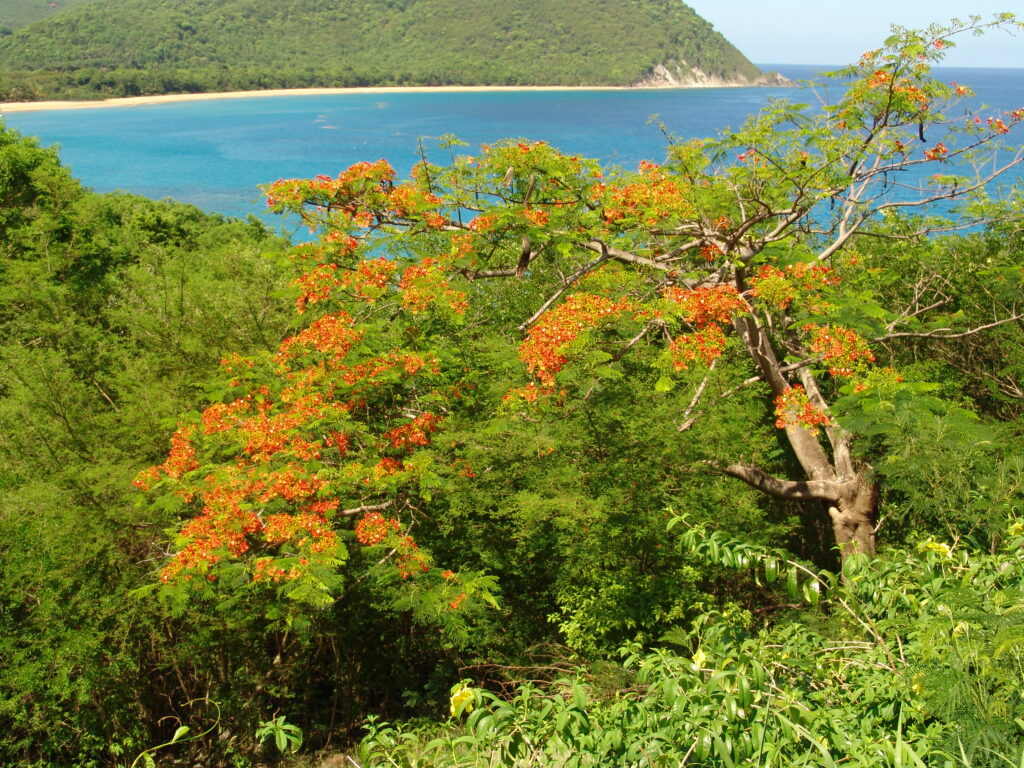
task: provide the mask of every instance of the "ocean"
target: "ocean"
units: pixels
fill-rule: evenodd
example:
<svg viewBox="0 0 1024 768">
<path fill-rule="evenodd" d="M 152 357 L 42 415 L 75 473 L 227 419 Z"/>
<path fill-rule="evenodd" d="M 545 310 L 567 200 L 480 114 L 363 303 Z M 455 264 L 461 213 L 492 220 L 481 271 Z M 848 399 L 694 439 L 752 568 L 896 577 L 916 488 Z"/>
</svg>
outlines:
<svg viewBox="0 0 1024 768">
<path fill-rule="evenodd" d="M 98 191 L 124 190 L 154 198 L 170 197 L 230 216 L 265 215 L 265 205 L 257 186 L 281 178 L 333 175 L 354 162 L 387 158 L 402 175 L 417 161 L 420 142 L 437 161 L 445 159 L 437 147 L 437 138 L 450 133 L 471 145 L 464 152 L 475 152 L 481 143 L 520 137 L 546 141 L 566 152 L 596 158 L 606 163 L 632 169 L 643 159 L 658 161 L 664 157 L 666 142 L 657 121 L 670 133 L 683 137 L 707 137 L 738 126 L 774 98 L 816 104 L 814 92 L 790 88 L 718 88 L 679 90 L 549 91 L 258 96 L 240 99 L 166 103 L 133 107 L 27 112 L 1 115 L 7 125 L 60 149 L 62 159 L 84 183 Z M 976 108 L 982 103 L 1004 110 L 1024 107 L 1024 69 L 936 69 L 942 79 L 972 85 L 978 97 L 959 109 Z M 808 79 L 825 67 L 763 65 L 796 80 Z"/>
</svg>

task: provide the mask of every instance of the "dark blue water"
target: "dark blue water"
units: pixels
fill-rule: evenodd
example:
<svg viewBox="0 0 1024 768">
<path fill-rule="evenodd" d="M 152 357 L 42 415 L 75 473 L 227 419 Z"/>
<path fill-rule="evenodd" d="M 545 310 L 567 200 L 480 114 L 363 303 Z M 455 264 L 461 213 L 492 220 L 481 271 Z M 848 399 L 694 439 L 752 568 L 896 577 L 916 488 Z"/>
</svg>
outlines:
<svg viewBox="0 0 1024 768">
<path fill-rule="evenodd" d="M 633 169 L 641 159 L 661 160 L 666 141 L 650 117 L 657 114 L 668 130 L 682 137 L 710 136 L 740 124 L 774 97 L 814 104 L 814 94 L 793 89 L 724 88 L 689 90 L 581 91 L 303 95 L 172 103 L 134 107 L 18 113 L 3 116 L 8 125 L 60 148 L 62 159 L 84 183 L 99 191 L 125 190 L 156 198 L 171 197 L 228 215 L 263 214 L 264 204 L 256 185 L 282 178 L 332 174 L 357 161 L 387 158 L 403 174 L 415 163 L 418 140 L 454 134 L 471 145 L 465 152 L 474 152 L 479 144 L 516 136 L 546 141 L 565 151 Z M 979 100 L 1003 110 L 1024 106 L 1024 69 L 941 70 L 942 78 L 974 85 Z M 811 78 L 818 67 L 776 66 L 793 79 Z"/>
</svg>

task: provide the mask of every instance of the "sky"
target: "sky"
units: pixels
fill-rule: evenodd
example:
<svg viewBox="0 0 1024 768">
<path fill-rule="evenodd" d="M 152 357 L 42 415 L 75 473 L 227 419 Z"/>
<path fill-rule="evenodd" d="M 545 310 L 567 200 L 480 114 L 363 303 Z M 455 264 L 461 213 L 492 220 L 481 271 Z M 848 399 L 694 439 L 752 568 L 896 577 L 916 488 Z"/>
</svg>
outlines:
<svg viewBox="0 0 1024 768">
<path fill-rule="evenodd" d="M 1014 12 L 1024 22 L 1024 0 L 683 0 L 755 63 L 840 65 L 854 62 L 864 51 L 879 47 L 888 35 L 893 24 L 916 29 L 958 18 L 965 21 L 972 14 L 988 19 L 1000 12 Z M 961 36 L 953 38 L 958 44 L 943 63 L 949 66 L 972 67 L 1024 67 L 1024 31 L 1011 35 L 1003 31 L 992 31 L 981 37 Z"/>
</svg>

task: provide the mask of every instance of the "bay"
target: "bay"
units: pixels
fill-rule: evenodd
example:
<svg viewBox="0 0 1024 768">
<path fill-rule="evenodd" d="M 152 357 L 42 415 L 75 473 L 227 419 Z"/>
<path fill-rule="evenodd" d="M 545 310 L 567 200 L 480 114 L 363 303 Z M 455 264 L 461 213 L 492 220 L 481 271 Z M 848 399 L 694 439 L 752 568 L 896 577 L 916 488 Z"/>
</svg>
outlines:
<svg viewBox="0 0 1024 768">
<path fill-rule="evenodd" d="M 41 140 L 44 145 L 59 145 L 62 159 L 84 183 L 100 192 L 123 190 L 155 198 L 170 197 L 231 216 L 265 215 L 265 206 L 257 185 L 283 178 L 332 175 L 356 161 L 386 158 L 404 175 L 416 160 L 420 140 L 437 158 L 436 138 L 450 133 L 469 143 L 471 153 L 481 144 L 516 137 L 547 141 L 566 152 L 596 158 L 608 164 L 634 169 L 641 159 L 662 160 L 666 139 L 651 118 L 656 114 L 667 130 L 682 137 L 706 137 L 737 126 L 774 98 L 814 104 L 815 93 L 791 88 L 716 88 L 685 90 L 530 91 L 254 96 L 240 99 L 164 103 L 142 106 L 10 113 L 2 116 L 7 125 Z M 960 109 L 977 109 L 982 102 L 1002 111 L 1024 106 L 1024 69 L 937 69 L 941 79 L 971 84 L 979 96 Z M 821 67 L 766 65 L 794 79 L 810 79 Z"/>
</svg>

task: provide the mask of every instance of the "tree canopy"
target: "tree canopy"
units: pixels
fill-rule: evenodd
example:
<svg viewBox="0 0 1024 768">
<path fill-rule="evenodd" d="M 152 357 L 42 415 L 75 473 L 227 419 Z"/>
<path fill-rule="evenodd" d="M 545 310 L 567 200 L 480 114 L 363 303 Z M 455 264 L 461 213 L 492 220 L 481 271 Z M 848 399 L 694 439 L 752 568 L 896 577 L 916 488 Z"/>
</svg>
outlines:
<svg viewBox="0 0 1024 768">
<path fill-rule="evenodd" d="M 1024 109 L 983 118 L 956 116 L 954 102 L 968 87 L 935 81 L 929 70 L 957 33 L 990 25 L 974 22 L 958 27 L 899 33 L 834 78 L 851 80 L 838 102 L 813 110 L 780 102 L 720 139 L 671 143 L 667 162 L 608 176 L 594 163 L 533 141 L 507 141 L 441 166 L 425 160 L 402 182 L 386 161 L 357 164 L 335 177 L 275 182 L 267 188 L 272 209 L 300 213 L 320 240 L 296 250 L 298 311 L 315 317 L 266 359 L 229 359 L 226 398 L 177 430 L 168 460 L 139 479 L 144 488 L 156 484 L 197 514 L 181 531 L 181 548 L 163 575 L 291 583 L 286 594 L 329 604 L 335 573 L 350 551 L 344 540 L 389 551 L 401 580 L 424 578 L 421 596 L 436 595 L 454 611 L 475 588 L 435 570 L 409 534 L 423 501 L 445 488 L 444 475 L 476 476 L 458 443 L 436 448 L 434 436 L 463 411 L 481 374 L 476 328 L 499 322 L 520 332 L 521 385 L 507 389 L 500 409 L 510 417 L 545 419 L 628 375 L 636 395 L 685 390 L 688 403 L 661 428 L 683 434 L 705 415 L 751 395 L 765 404 L 750 429 L 773 419 L 793 466 L 784 477 L 748 460 L 742 443 L 703 462 L 771 496 L 821 506 L 841 555 L 876 552 L 879 485 L 865 433 L 879 437 L 909 414 L 967 418 L 958 407 L 929 395 L 933 385 L 878 361 L 883 348 L 904 339 L 954 340 L 1022 319 L 1019 272 L 1010 262 L 993 265 L 983 312 L 921 274 L 924 250 L 945 247 L 928 237 L 950 228 L 948 219 L 903 214 L 943 203 L 967 201 L 956 227 L 977 227 L 1018 214 L 1014 205 L 983 201 L 987 183 L 1024 160 L 1023 152 L 1002 147 L 1003 136 L 1024 119 Z M 626 358 L 639 358 L 658 378 L 625 367 Z M 494 287 L 503 277 L 522 287 Z"/>
</svg>

